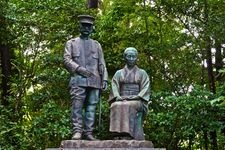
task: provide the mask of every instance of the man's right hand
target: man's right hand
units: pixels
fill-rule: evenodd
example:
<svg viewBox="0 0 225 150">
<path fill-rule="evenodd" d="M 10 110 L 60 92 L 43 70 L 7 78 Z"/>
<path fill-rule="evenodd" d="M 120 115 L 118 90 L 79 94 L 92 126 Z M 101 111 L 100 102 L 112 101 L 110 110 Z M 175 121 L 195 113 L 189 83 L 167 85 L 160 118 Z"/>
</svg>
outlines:
<svg viewBox="0 0 225 150">
<path fill-rule="evenodd" d="M 93 74 L 86 69 L 86 68 L 79 66 L 76 70 L 77 73 L 85 77 L 89 77 Z"/>
</svg>

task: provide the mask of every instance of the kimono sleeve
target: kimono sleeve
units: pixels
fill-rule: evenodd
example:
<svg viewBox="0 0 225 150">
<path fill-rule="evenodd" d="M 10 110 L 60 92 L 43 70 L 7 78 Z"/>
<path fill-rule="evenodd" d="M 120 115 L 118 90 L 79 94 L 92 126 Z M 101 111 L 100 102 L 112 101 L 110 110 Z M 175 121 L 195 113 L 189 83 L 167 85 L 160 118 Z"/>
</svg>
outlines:
<svg viewBox="0 0 225 150">
<path fill-rule="evenodd" d="M 109 102 L 113 102 L 116 98 L 120 96 L 120 91 L 119 93 L 120 89 L 120 81 L 121 71 L 120 70 L 116 72 L 112 79 L 111 87 L 111 91 L 109 97 Z"/>
<path fill-rule="evenodd" d="M 140 72 L 141 76 L 140 87 L 140 93 L 137 95 L 144 100 L 146 102 L 148 102 L 150 98 L 150 82 L 148 74 L 143 70 L 141 68 Z"/>
</svg>

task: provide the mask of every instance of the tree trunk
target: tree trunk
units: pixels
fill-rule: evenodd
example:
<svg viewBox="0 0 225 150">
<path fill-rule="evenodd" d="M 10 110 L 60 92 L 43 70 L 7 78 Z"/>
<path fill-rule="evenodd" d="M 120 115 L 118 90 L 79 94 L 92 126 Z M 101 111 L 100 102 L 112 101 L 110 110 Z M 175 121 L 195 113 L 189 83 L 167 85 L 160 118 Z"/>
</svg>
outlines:
<svg viewBox="0 0 225 150">
<path fill-rule="evenodd" d="M 211 45 L 211 40 L 209 35 L 207 31 L 208 31 L 208 26 L 209 18 L 208 14 L 209 16 L 208 1 L 206 0 L 204 1 L 205 5 L 204 15 L 205 23 L 205 42 L 206 46 L 207 60 L 207 68 L 208 74 L 209 88 L 211 92 L 215 94 L 216 92 L 215 82 L 213 72 L 212 58 Z M 210 130 L 210 134 L 212 149 L 214 150 L 218 150 L 217 141 L 217 134 L 215 130 L 211 131 Z"/>
<path fill-rule="evenodd" d="M 204 142 L 205 150 L 208 150 L 208 138 L 207 131 L 204 130 L 203 132 L 204 136 Z"/>
<path fill-rule="evenodd" d="M 216 91 L 214 76 L 213 71 L 212 57 L 211 48 L 211 44 L 210 44 L 211 42 L 210 37 L 207 37 L 206 40 L 206 44 L 207 60 L 207 65 L 208 77 L 209 87 L 210 91 L 214 93 L 215 95 Z"/>
<path fill-rule="evenodd" d="M 1 104 L 5 106 L 8 105 L 8 101 L 7 99 L 9 95 L 10 85 L 9 86 L 10 80 L 11 67 L 10 60 L 10 52 L 8 47 L 4 45 L 0 45 L 1 60 L 2 74 L 2 99 Z"/>
<path fill-rule="evenodd" d="M 216 75 L 216 81 L 220 82 L 218 83 L 221 84 L 222 80 L 222 76 L 219 72 L 219 70 L 223 68 L 222 55 L 222 51 L 221 53 L 222 46 L 220 42 L 216 40 L 215 45 L 216 50 L 215 57 L 215 61 Z"/>
<path fill-rule="evenodd" d="M 189 137 L 188 149 L 191 150 L 192 150 L 193 141 L 193 137 L 195 136 L 191 135 Z"/>
<path fill-rule="evenodd" d="M 98 0 L 87 0 L 87 7 L 90 8 L 94 8 L 94 9 L 98 8 Z"/>
</svg>

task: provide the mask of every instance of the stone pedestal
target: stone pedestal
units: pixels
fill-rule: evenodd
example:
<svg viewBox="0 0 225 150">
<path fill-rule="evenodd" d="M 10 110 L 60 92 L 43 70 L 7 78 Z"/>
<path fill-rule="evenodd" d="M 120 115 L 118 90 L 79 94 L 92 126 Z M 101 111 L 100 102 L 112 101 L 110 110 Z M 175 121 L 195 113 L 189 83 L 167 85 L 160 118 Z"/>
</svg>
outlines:
<svg viewBox="0 0 225 150">
<path fill-rule="evenodd" d="M 127 140 L 110 140 L 96 141 L 78 140 L 65 140 L 61 142 L 60 148 L 56 149 L 53 149 L 49 148 L 45 150 L 164 150 L 166 149 L 158 148 L 154 148 L 153 143 L 150 141 L 145 141 Z"/>
<path fill-rule="evenodd" d="M 152 148 L 154 147 L 151 141 L 145 141 L 127 140 L 113 140 L 95 141 L 77 140 L 66 140 L 61 142 L 61 148 Z"/>
</svg>

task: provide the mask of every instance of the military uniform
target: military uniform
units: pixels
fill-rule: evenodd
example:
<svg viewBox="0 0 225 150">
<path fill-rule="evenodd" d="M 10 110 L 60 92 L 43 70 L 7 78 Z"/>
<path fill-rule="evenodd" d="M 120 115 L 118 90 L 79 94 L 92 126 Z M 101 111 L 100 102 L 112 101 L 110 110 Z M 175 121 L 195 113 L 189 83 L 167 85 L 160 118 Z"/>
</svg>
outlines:
<svg viewBox="0 0 225 150">
<path fill-rule="evenodd" d="M 79 132 L 80 133 L 84 133 L 85 135 L 92 134 L 95 119 L 95 115 L 96 105 L 99 101 L 99 91 L 102 87 L 102 82 L 107 81 L 108 75 L 101 46 L 98 42 L 89 38 L 85 39 L 78 37 L 67 41 L 65 48 L 64 55 L 64 63 L 67 69 L 71 73 L 71 78 L 69 83 L 71 99 L 72 99 L 72 118 L 73 132 L 75 133 Z M 84 68 L 92 74 L 88 77 L 81 75 L 78 70 L 80 66 Z M 85 110 L 82 118 L 82 111 L 83 107 Z"/>
</svg>

